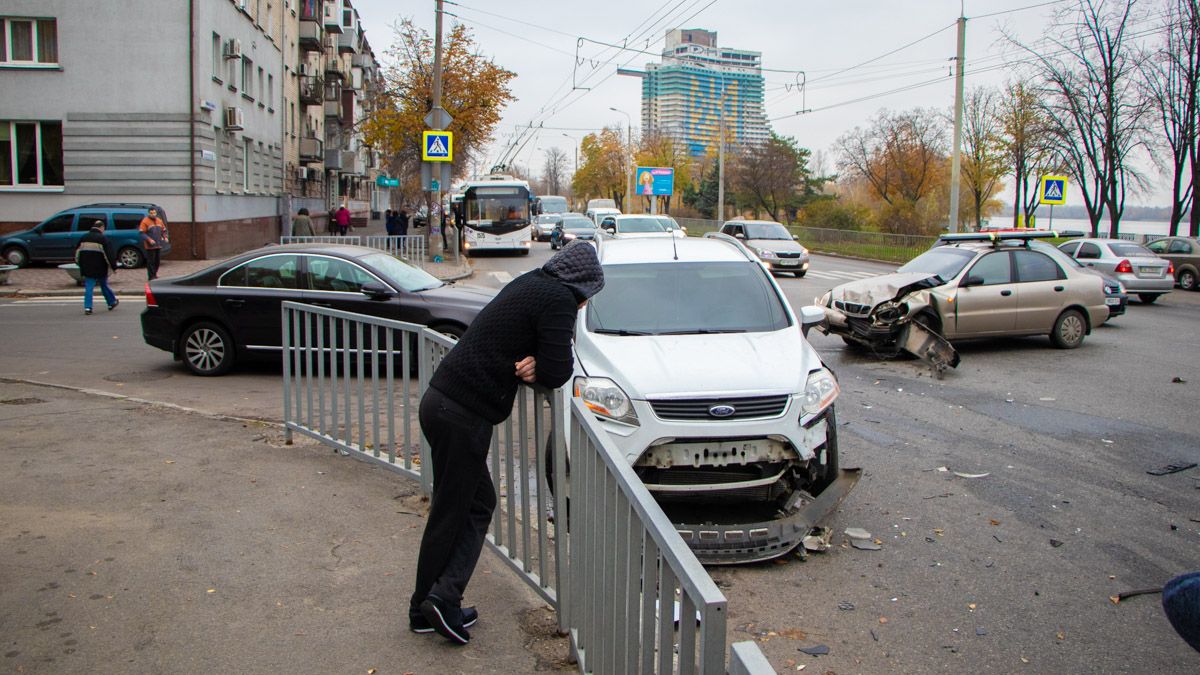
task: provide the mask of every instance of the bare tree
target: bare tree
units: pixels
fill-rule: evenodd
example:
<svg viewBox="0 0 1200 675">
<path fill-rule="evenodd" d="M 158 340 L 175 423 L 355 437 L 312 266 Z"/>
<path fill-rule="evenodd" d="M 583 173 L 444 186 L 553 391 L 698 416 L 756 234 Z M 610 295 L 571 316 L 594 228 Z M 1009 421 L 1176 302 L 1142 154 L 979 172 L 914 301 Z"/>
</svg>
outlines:
<svg viewBox="0 0 1200 675">
<path fill-rule="evenodd" d="M 980 229 L 986 205 L 1000 188 L 1000 179 L 1006 172 L 1000 139 L 1001 127 L 996 92 L 992 89 L 980 87 L 971 90 L 964 101 L 962 175 L 962 182 L 971 198 L 971 208 L 976 230 Z"/>
<path fill-rule="evenodd" d="M 1117 236 L 1128 193 L 1146 184 L 1131 160 L 1134 153 L 1145 146 L 1149 103 L 1139 82 L 1137 47 L 1128 35 L 1137 1 L 1080 0 L 1079 6 L 1058 11 L 1054 29 L 1045 40 L 1056 48 L 1044 53 L 1013 40 L 1032 53 L 1036 71 L 1044 82 L 1042 96 L 1057 158 L 1075 178 L 1081 190 L 1094 235 L 1098 234 L 1100 218 L 1108 211 L 1110 236 Z"/>
<path fill-rule="evenodd" d="M 1048 164 L 1052 150 L 1047 119 L 1035 93 L 1022 83 L 1017 81 L 1006 86 L 998 106 L 999 122 L 1001 130 L 1000 142 L 1008 175 L 1013 177 L 1014 184 L 1013 207 L 1013 227 L 1019 226 L 1022 214 L 1027 224 L 1034 215 L 1039 204 L 1037 185 L 1039 174 L 1050 168 Z"/>
<path fill-rule="evenodd" d="M 887 230 L 897 232 L 914 232 L 933 227 L 922 211 L 931 196 L 946 185 L 946 135 L 943 117 L 931 110 L 918 108 L 894 114 L 882 109 L 868 129 L 856 128 L 837 139 L 835 147 L 839 154 L 839 168 L 843 176 L 851 180 L 862 179 L 871 189 L 872 193 L 890 207 L 880 221 Z"/>
<path fill-rule="evenodd" d="M 542 172 L 542 179 L 549 194 L 561 195 L 561 187 L 566 183 L 565 178 L 568 172 L 568 160 L 565 152 L 557 147 L 552 147 L 544 152 L 545 156 Z"/>
<path fill-rule="evenodd" d="M 1162 45 L 1144 64 L 1146 92 L 1153 104 L 1156 121 L 1161 130 L 1155 149 L 1162 151 L 1152 153 L 1160 167 L 1171 179 L 1170 235 L 1178 234 L 1179 226 L 1185 215 L 1189 215 L 1190 236 L 1200 235 L 1200 153 L 1198 138 L 1198 120 L 1200 116 L 1197 87 L 1200 80 L 1200 0 L 1169 0 L 1167 15 L 1169 29 Z"/>
<path fill-rule="evenodd" d="M 766 210 L 773 221 L 781 222 L 786 214 L 785 208 L 798 191 L 803 191 L 809 177 L 807 166 L 809 150 L 798 147 L 794 138 L 777 136 L 773 131 L 766 142 L 750 146 L 738 155 L 734 163 L 733 182 L 735 189 L 749 197 L 752 202 Z"/>
</svg>

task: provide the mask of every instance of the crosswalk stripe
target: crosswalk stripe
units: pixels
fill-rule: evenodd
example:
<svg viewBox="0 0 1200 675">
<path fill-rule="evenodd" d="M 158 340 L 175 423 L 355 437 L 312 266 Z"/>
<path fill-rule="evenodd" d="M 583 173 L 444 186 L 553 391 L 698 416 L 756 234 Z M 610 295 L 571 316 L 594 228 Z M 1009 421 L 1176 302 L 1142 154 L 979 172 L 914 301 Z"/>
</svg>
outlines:
<svg viewBox="0 0 1200 675">
<path fill-rule="evenodd" d="M 510 273 L 503 271 L 498 271 L 490 273 L 494 278 L 503 283 L 507 283 L 512 281 L 513 277 Z"/>
<path fill-rule="evenodd" d="M 815 270 L 810 270 L 806 276 L 832 280 L 845 278 L 828 272 L 819 271 Z"/>
<path fill-rule="evenodd" d="M 868 278 L 878 276 L 883 273 L 875 272 L 856 272 L 848 271 L 843 273 L 845 274 L 861 278 Z"/>
</svg>

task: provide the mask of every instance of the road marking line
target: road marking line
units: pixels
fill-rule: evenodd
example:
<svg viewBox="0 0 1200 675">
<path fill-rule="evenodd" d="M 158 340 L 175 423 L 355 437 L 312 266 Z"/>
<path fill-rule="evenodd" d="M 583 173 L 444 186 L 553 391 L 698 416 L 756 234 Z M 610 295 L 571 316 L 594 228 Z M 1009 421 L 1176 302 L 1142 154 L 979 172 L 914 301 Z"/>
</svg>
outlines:
<svg viewBox="0 0 1200 675">
<path fill-rule="evenodd" d="M 72 305 L 81 303 L 84 296 L 56 296 L 58 297 L 18 299 L 8 303 L 4 303 L 4 306 L 27 305 Z M 139 298 L 135 297 L 126 298 L 118 297 L 122 304 L 127 303 L 145 303 L 144 297 Z M 103 298 L 98 298 L 96 304 L 103 305 Z"/>
<path fill-rule="evenodd" d="M 507 283 L 512 281 L 513 277 L 510 273 L 503 271 L 496 271 L 489 274 L 499 281 L 503 283 Z"/>
<path fill-rule="evenodd" d="M 807 274 L 807 276 L 831 280 L 839 279 L 843 279 L 843 277 L 827 272 L 818 271 L 814 270 L 810 270 Z"/>
<path fill-rule="evenodd" d="M 843 273 L 861 278 L 866 278 L 878 276 L 884 273 L 878 272 L 854 272 L 848 271 Z"/>
</svg>

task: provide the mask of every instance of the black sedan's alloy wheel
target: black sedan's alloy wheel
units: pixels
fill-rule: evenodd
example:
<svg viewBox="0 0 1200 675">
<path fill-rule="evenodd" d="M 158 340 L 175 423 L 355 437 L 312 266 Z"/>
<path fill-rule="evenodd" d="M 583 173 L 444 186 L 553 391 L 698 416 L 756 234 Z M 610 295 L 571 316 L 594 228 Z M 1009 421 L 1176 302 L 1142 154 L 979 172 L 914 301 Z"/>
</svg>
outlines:
<svg viewBox="0 0 1200 675">
<path fill-rule="evenodd" d="M 233 343 L 227 331 L 214 323 L 200 322 L 188 328 L 183 337 L 181 350 L 184 362 L 193 373 L 203 376 L 216 376 L 225 374 L 232 368 L 235 357 Z"/>
</svg>

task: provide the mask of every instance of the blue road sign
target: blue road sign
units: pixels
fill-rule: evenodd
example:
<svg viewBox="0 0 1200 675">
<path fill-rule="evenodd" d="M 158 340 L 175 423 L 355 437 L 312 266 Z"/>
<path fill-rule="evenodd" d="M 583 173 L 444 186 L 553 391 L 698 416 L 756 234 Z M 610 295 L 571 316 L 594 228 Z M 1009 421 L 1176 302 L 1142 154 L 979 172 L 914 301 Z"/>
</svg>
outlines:
<svg viewBox="0 0 1200 675">
<path fill-rule="evenodd" d="M 1065 204 L 1068 178 L 1065 176 L 1052 176 L 1048 175 L 1043 177 L 1041 183 L 1040 198 L 1040 202 L 1044 204 L 1055 205 L 1060 205 Z"/>
<path fill-rule="evenodd" d="M 451 131 L 423 131 L 422 156 L 423 161 L 444 162 L 451 162 L 453 158 L 453 136 Z"/>
</svg>

